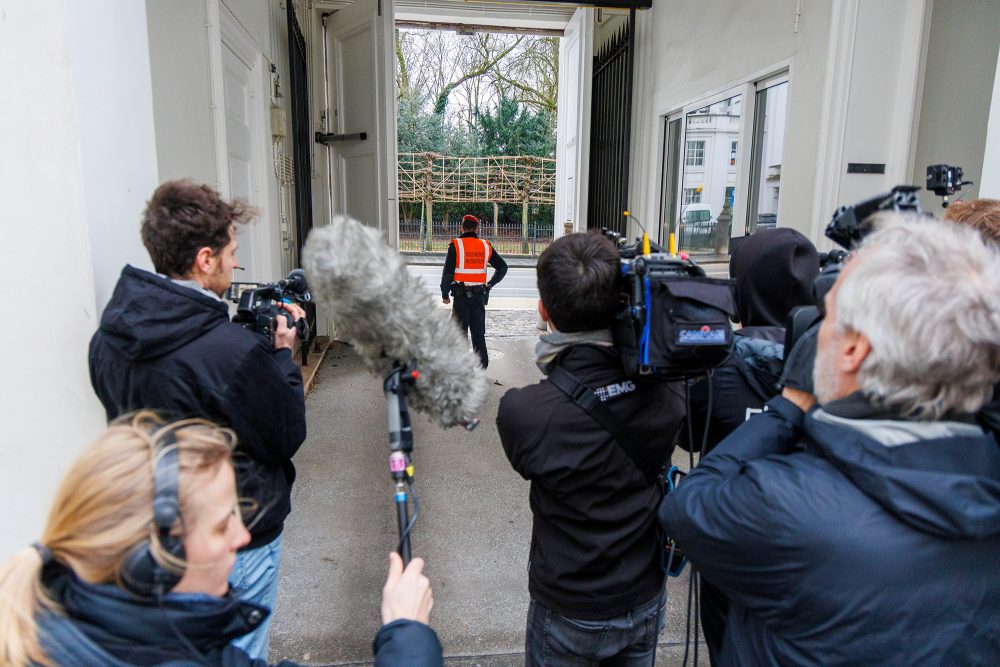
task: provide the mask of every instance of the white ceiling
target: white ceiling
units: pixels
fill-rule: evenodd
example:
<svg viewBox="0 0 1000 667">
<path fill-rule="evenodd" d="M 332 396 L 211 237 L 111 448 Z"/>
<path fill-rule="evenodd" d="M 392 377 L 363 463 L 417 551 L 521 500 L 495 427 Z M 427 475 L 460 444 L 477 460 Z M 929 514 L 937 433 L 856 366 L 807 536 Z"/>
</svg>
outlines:
<svg viewBox="0 0 1000 667">
<path fill-rule="evenodd" d="M 435 21 L 451 23 L 472 23 L 482 25 L 501 25 L 538 28 L 561 29 L 565 27 L 575 10 L 574 5 L 541 2 L 529 0 L 478 1 L 458 0 L 394 0 L 396 20 Z M 335 10 L 349 4 L 354 0 L 314 0 L 314 6 L 320 9 Z"/>
</svg>

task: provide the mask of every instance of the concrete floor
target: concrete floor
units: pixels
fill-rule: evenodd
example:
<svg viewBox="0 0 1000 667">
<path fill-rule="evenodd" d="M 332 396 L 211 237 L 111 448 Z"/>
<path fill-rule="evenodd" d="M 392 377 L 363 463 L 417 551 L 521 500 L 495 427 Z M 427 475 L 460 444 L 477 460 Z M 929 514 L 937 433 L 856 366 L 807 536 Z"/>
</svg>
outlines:
<svg viewBox="0 0 1000 667">
<path fill-rule="evenodd" d="M 327 354 L 306 405 L 310 435 L 295 459 L 298 472 L 283 544 L 283 560 L 271 640 L 271 661 L 285 658 L 312 664 L 364 664 L 371 661 L 371 641 L 379 625 L 379 602 L 389 551 L 395 547 L 397 532 L 387 465 L 386 410 L 380 379 L 367 373 L 349 346 L 341 344 Z M 528 601 L 526 568 L 531 525 L 527 483 L 511 470 L 499 444 L 494 424 L 498 401 L 508 388 L 537 382 L 542 376 L 533 363 L 534 316 L 490 313 L 496 319 L 509 325 L 491 327 L 489 376 L 503 385 L 492 385 L 476 432 L 438 428 L 422 415 L 414 415 L 416 485 L 421 511 L 413 533 L 413 554 L 425 558 L 435 600 L 431 621 L 443 644 L 448 666 L 491 667 L 522 665 L 523 626 Z M 681 665 L 688 583 L 686 574 L 669 584 L 669 618 L 660 639 L 659 665 Z M 709 664 L 703 650 L 701 664 Z"/>
</svg>

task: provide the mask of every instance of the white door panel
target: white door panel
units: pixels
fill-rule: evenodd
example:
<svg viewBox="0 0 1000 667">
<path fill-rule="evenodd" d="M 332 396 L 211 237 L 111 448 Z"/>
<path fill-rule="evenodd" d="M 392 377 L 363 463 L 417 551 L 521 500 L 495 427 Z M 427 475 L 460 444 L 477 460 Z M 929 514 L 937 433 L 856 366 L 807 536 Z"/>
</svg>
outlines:
<svg viewBox="0 0 1000 667">
<path fill-rule="evenodd" d="M 328 144 L 332 184 L 339 197 L 339 210 L 333 213 L 344 213 L 381 230 L 387 241 L 396 245 L 398 228 L 394 81 L 391 54 L 394 33 L 392 0 L 357 0 L 327 17 L 325 30 L 329 92 L 327 133 L 352 135 L 363 132 L 368 136 L 365 140 L 349 140 Z"/>
<path fill-rule="evenodd" d="M 370 153 L 354 156 L 341 155 L 339 164 L 344 177 L 345 190 L 342 194 L 345 207 L 348 211 L 374 211 L 374 205 L 378 197 L 377 184 L 369 177 L 378 167 L 376 156 Z"/>
<path fill-rule="evenodd" d="M 558 106 L 559 112 L 557 131 L 557 181 L 555 211 L 556 235 L 561 235 L 566 224 L 576 231 L 585 231 L 587 222 L 587 198 L 589 154 L 591 67 L 593 52 L 592 9 L 578 8 L 567 26 L 560 41 Z"/>
<path fill-rule="evenodd" d="M 222 47 L 226 142 L 229 188 L 229 198 L 240 199 L 253 203 L 257 200 L 254 184 L 253 172 L 251 68 L 224 43 Z M 237 253 L 238 262 L 246 270 L 234 278 L 240 281 L 257 281 L 266 279 L 258 274 L 259 270 L 254 226 L 261 224 L 256 220 L 250 224 L 238 226 L 239 247 Z"/>
</svg>

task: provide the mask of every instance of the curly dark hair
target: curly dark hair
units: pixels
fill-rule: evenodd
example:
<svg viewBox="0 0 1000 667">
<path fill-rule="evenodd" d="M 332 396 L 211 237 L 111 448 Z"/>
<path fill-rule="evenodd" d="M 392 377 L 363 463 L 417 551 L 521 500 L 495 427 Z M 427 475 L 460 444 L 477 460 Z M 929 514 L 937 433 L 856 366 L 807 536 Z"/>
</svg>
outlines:
<svg viewBox="0 0 1000 667">
<path fill-rule="evenodd" d="M 199 249 L 209 246 L 216 255 L 230 242 L 230 229 L 233 225 L 248 223 L 258 212 L 242 200 L 224 201 L 216 191 L 204 185 L 198 185 L 189 180 L 166 181 L 157 188 L 144 211 L 140 235 L 157 272 L 172 277 L 187 275 L 191 269 Z"/>
<path fill-rule="evenodd" d="M 945 211 L 943 217 L 947 220 L 971 226 L 977 230 L 987 242 L 1000 246 L 1000 200 L 982 198 L 969 201 L 954 201 Z"/>
<path fill-rule="evenodd" d="M 620 268 L 619 254 L 611 241 L 599 234 L 591 232 L 571 234 L 557 239 L 539 257 L 536 271 L 540 298 L 555 328 L 566 333 L 599 329 L 609 327 L 620 306 L 619 284 Z"/>
</svg>

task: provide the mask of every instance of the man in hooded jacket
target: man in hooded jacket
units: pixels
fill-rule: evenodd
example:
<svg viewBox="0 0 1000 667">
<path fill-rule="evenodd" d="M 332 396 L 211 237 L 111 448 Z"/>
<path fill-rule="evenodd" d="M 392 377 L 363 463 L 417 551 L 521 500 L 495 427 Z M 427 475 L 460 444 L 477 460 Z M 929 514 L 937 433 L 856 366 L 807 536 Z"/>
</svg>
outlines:
<svg viewBox="0 0 1000 667">
<path fill-rule="evenodd" d="M 596 233 L 566 235 L 556 240 L 538 259 L 539 314 L 551 329 L 536 345 L 536 363 L 546 376 L 540 383 L 508 391 L 500 401 L 496 422 L 501 443 L 513 468 L 531 483 L 530 498 L 533 520 L 528 572 L 529 605 L 525 641 L 525 665 L 529 667 L 557 665 L 654 665 L 658 634 L 665 619 L 665 591 L 655 514 L 662 493 L 621 442 L 572 396 L 588 395 L 601 404 L 601 411 L 627 427 L 637 452 L 658 466 L 669 461 L 684 408 L 679 387 L 656 381 L 634 382 L 626 376 L 619 353 L 614 349 L 610 327 L 619 308 L 620 256 L 612 243 Z M 568 394 L 559 376 L 578 382 L 577 390 Z"/>
<path fill-rule="evenodd" d="M 974 419 L 1000 374 L 1000 260 L 971 231 L 895 215 L 881 220 L 826 297 L 814 374 L 816 397 L 790 389 L 718 445 L 660 506 L 659 521 L 700 571 L 731 599 L 719 665 L 791 664 L 855 665 L 1000 664 L 1000 570 L 995 566 L 1000 543 L 1000 446 Z"/>
<path fill-rule="evenodd" d="M 236 264 L 236 225 L 250 221 L 256 212 L 240 202 L 224 202 L 214 190 L 185 181 L 169 181 L 158 187 L 147 206 L 142 223 L 142 239 L 152 258 L 156 274 L 126 265 L 90 345 L 89 365 L 92 384 L 110 420 L 137 409 L 154 409 L 172 418 L 201 417 L 231 428 L 239 438 L 234 458 L 240 495 L 256 505 L 246 519 L 252 540 L 240 551 L 230 579 L 236 597 L 274 609 L 283 523 L 290 510 L 290 494 L 296 471 L 291 460 L 306 436 L 304 395 L 301 373 L 291 354 L 297 331 L 279 316 L 273 342 L 230 321 L 228 307 L 222 298 L 230 286 Z M 253 657 L 267 658 L 269 619 L 236 643 Z M 281 304 L 296 319 L 305 315 L 295 304 Z"/>
<path fill-rule="evenodd" d="M 778 393 L 777 382 L 781 373 L 786 321 L 791 310 L 798 306 L 813 305 L 812 287 L 819 270 L 819 259 L 815 246 L 802 234 L 788 227 L 757 231 L 739 245 L 730 259 L 730 275 L 736 284 L 736 297 L 740 328 L 734 334 L 734 354 L 713 373 L 711 380 L 711 405 L 709 401 L 709 382 L 698 382 L 692 387 L 691 416 L 695 446 L 699 449 L 707 419 L 708 431 L 703 455 L 751 416 L 761 412 L 766 401 Z"/>
</svg>

